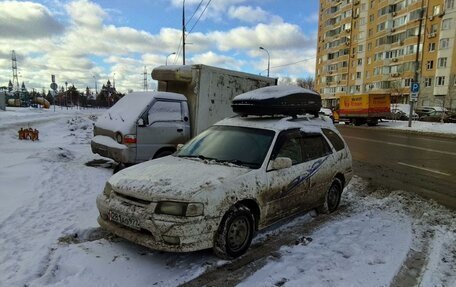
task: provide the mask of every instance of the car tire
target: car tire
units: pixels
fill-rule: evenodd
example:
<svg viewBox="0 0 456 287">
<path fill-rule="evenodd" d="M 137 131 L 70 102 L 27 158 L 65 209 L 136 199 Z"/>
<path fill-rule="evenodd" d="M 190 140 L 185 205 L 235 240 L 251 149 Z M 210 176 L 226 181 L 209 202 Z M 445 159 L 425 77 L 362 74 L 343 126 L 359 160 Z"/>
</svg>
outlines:
<svg viewBox="0 0 456 287">
<path fill-rule="evenodd" d="M 325 201 L 323 205 L 318 208 L 317 209 L 318 213 L 324 214 L 328 214 L 334 212 L 339 206 L 341 198 L 342 191 L 343 189 L 341 180 L 337 178 L 335 178 L 329 189 L 327 191 L 325 195 Z"/>
<path fill-rule="evenodd" d="M 215 255 L 223 259 L 232 259 L 240 256 L 245 253 L 250 246 L 254 233 L 255 220 L 250 210 L 245 205 L 238 205 L 230 208 L 223 218 L 214 239 L 214 246 L 213 248 Z"/>
<path fill-rule="evenodd" d="M 162 151 L 161 151 L 154 155 L 153 159 L 155 159 L 167 156 L 173 154 L 174 152 L 170 150 L 164 150 Z"/>
</svg>

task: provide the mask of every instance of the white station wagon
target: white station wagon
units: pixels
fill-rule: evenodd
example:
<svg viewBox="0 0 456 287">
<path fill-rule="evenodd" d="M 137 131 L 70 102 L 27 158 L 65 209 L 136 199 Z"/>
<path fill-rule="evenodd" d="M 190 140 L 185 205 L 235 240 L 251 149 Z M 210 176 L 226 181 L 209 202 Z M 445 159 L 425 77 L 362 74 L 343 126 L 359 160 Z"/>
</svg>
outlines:
<svg viewBox="0 0 456 287">
<path fill-rule="evenodd" d="M 271 117 L 250 116 L 229 118 L 221 121 L 194 138 L 173 155 L 142 163 L 123 170 L 112 176 L 97 199 L 97 204 L 100 214 L 98 221 L 101 226 L 119 236 L 156 250 L 182 252 L 213 248 L 216 255 L 225 258 L 235 258 L 246 252 L 256 231 L 295 214 L 317 208 L 320 212 L 333 212 L 338 208 L 342 191 L 352 177 L 352 161 L 349 149 L 329 118 L 317 118 L 313 116 Z"/>
</svg>

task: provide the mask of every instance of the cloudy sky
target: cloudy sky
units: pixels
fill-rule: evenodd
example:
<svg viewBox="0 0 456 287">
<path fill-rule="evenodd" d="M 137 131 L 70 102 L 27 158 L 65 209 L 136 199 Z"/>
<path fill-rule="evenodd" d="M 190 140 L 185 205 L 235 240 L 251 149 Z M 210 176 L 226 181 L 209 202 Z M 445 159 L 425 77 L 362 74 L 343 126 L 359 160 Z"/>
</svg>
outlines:
<svg viewBox="0 0 456 287">
<path fill-rule="evenodd" d="M 55 74 L 59 86 L 66 82 L 80 89 L 93 88 L 95 84 L 94 75 L 98 81 L 98 86 L 115 76 L 116 88 L 123 92 L 143 89 L 143 70 L 147 67 L 149 84 L 153 89 L 154 85 L 149 74 L 154 67 L 165 64 L 167 56 L 175 51 L 177 56 L 171 55 L 168 59 L 168 64 L 182 64 L 181 41 L 182 29 L 182 0 L 100 0 L 96 1 L 82 0 L 71 1 L 42 0 L 34 2 L 14 1 L 0 1 L 0 86 L 6 86 L 12 77 L 11 62 L 11 49 L 16 51 L 20 83 L 25 82 L 28 89 L 49 88 L 51 74 Z M 318 0 L 312 0 L 186 0 L 185 9 L 187 26 L 186 64 L 200 63 L 258 74 L 266 75 L 267 53 L 257 47 L 262 46 L 269 51 L 271 59 L 271 77 L 305 77 L 314 74 L 318 17 Z"/>
</svg>

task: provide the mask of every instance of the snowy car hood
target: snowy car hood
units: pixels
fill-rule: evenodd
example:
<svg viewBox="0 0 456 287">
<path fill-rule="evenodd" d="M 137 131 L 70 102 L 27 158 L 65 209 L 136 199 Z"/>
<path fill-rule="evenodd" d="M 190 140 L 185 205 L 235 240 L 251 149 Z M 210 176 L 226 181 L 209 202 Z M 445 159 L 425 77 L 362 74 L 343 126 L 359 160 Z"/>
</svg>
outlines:
<svg viewBox="0 0 456 287">
<path fill-rule="evenodd" d="M 115 191 L 127 195 L 146 200 L 154 201 L 158 199 L 175 199 L 190 200 L 197 193 L 205 189 L 210 191 L 216 186 L 223 183 L 228 180 L 242 175 L 248 173 L 251 169 L 232 165 L 224 165 L 213 162 L 194 159 L 179 158 L 172 156 L 162 158 L 153 160 L 142 163 L 123 170 L 112 176 L 109 181 Z"/>
</svg>

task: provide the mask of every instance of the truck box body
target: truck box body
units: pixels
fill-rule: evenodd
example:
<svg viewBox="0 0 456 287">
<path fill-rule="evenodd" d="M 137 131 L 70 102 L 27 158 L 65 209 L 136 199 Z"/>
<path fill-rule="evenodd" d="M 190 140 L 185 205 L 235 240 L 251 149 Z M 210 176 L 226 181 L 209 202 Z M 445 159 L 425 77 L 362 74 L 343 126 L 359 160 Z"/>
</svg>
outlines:
<svg viewBox="0 0 456 287">
<path fill-rule="evenodd" d="M 177 65 L 161 66 L 154 69 L 152 73 L 152 78 L 158 81 L 158 90 L 183 94 L 187 99 L 189 106 L 190 118 L 192 137 L 203 131 L 216 122 L 224 118 L 234 115 L 231 106 L 231 102 L 234 97 L 245 92 L 264 87 L 277 84 L 277 79 L 240 72 L 199 64 L 198 65 L 184 66 Z"/>
<path fill-rule="evenodd" d="M 390 112 L 390 96 L 383 94 L 361 94 L 359 95 L 348 95 L 340 97 L 340 107 L 339 114 L 341 118 L 380 118 L 388 116 Z"/>
</svg>

